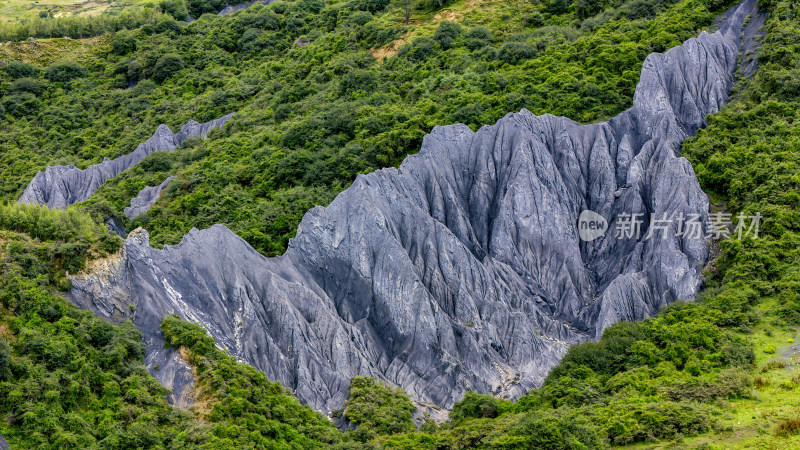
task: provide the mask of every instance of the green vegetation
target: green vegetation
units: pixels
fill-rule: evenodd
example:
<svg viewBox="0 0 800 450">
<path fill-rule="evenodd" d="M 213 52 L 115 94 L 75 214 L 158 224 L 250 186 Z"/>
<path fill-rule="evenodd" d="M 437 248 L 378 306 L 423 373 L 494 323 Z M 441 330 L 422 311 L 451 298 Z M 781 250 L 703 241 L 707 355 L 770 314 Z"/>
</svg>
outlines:
<svg viewBox="0 0 800 450">
<path fill-rule="evenodd" d="M 17 447 L 52 448 L 320 448 L 340 441 L 342 437 L 325 417 L 303 405 L 278 383 L 268 381 L 263 373 L 222 353 L 201 328 L 167 317 L 161 327 L 167 340 L 191 363 L 197 376 L 197 407 L 187 412 L 169 405 L 166 400 L 167 390 L 148 374 L 144 366 L 144 346 L 139 332 L 130 321 L 116 327 L 86 311 L 80 311 L 53 290 L 70 288 L 64 271 L 79 271 L 89 258 L 103 257 L 119 248 L 120 240 L 78 209 L 57 210 L 15 205 L 0 205 L 0 342 L 0 415 L 0 433 Z"/>
<path fill-rule="evenodd" d="M 0 41 L 19 41 L 29 38 L 44 38 L 65 37 L 75 39 L 85 38 L 119 30 L 136 28 L 146 24 L 154 24 L 163 14 L 163 8 L 156 8 L 152 7 L 127 9 L 116 14 L 109 14 L 54 17 L 48 14 L 30 19 L 0 22 Z"/>
<path fill-rule="evenodd" d="M 59 284 L 63 286 L 67 282 L 63 275 L 67 272 L 76 273 L 81 270 L 88 259 L 105 256 L 116 251 L 119 247 L 121 240 L 117 237 L 108 233 L 105 227 L 97 224 L 85 214 L 73 208 L 65 210 L 50 210 L 36 206 L 11 204 L 6 205 L 0 204 L 0 230 L 9 230 L 13 239 L 0 239 L 0 244 L 5 243 L 8 256 L 12 258 L 3 273 L 2 280 L 10 283 L 16 276 L 32 280 L 40 279 L 49 284 Z"/>
<path fill-rule="evenodd" d="M 186 323 L 173 316 L 164 318 L 161 328 L 168 343 L 177 349 L 181 349 L 184 356 L 194 369 L 199 387 L 196 402 L 211 409 L 201 417 L 214 425 L 212 433 L 201 441 L 209 448 L 317 448 L 337 442 L 340 438 L 339 433 L 325 416 L 304 406 L 280 383 L 268 381 L 263 372 L 250 366 L 242 364 L 215 347 L 214 342 L 199 325 Z"/>
<path fill-rule="evenodd" d="M 628 13 L 633 1 L 615 3 L 600 15 L 579 22 L 572 11 L 552 15 L 549 5 L 521 1 L 454 2 L 441 11 L 432 3 L 414 8 L 414 22 L 406 27 L 397 8 L 382 2 L 355 0 L 327 4 L 317 0 L 262 4 L 223 18 L 209 13 L 188 25 L 156 10 L 141 28 L 120 31 L 98 42 L 94 52 L 78 60 L 89 75 L 53 80 L 43 76 L 49 68 L 41 66 L 26 84 L 41 91 L 38 97 L 19 85 L 12 89 L 14 71 L 0 70 L 5 123 L 0 126 L 0 196 L 11 199 L 19 195 L 34 174 L 48 164 L 72 163 L 82 167 L 129 152 L 164 122 L 174 129 L 189 119 L 205 121 L 236 111 L 233 121 L 208 142 L 195 142 L 155 163 L 119 176 L 100 191 L 87 205 L 96 217 L 116 216 L 126 227 L 147 226 L 153 244 L 176 243 L 192 227 L 203 228 L 223 222 L 265 255 L 281 254 L 306 210 L 317 204 L 326 204 L 360 173 L 398 164 L 405 156 L 418 150 L 423 136 L 436 124 L 465 122 L 474 128 L 525 107 L 536 113 L 556 113 L 587 122 L 609 117 L 628 107 L 645 55 L 676 45 L 708 25 L 723 5 L 705 0 L 663 1 L 648 15 L 632 19 Z M 154 209 L 131 224 L 120 212 L 144 185 L 156 184 L 175 172 L 179 176 Z M 190 13 L 215 9 L 203 2 L 187 2 Z"/>
<path fill-rule="evenodd" d="M 514 403 L 472 393 L 454 407 L 449 423 L 413 425 L 414 406 L 400 390 L 368 378 L 354 378 L 342 419 L 358 428 L 339 434 L 325 418 L 298 403 L 285 388 L 221 352 L 202 329 L 168 316 L 161 325 L 166 338 L 193 366 L 198 379 L 196 408 L 185 412 L 167 405 L 164 390 L 144 369 L 142 340 L 132 324 L 113 326 L 69 305 L 56 291 L 70 288 L 65 275 L 117 250 L 120 242 L 100 225 L 106 217 L 116 216 L 129 227 L 146 225 L 155 243 L 173 243 L 190 228 L 225 223 L 265 254 L 281 253 L 307 208 L 327 202 L 359 173 L 398 163 L 433 125 L 462 121 L 476 128 L 518 108 L 565 115 L 587 122 L 609 117 L 628 106 L 644 55 L 678 44 L 708 24 L 725 5 L 719 1 L 608 2 L 552 0 L 541 3 L 496 2 L 411 5 L 406 25 L 403 2 L 282 0 L 223 18 L 208 14 L 190 25 L 174 20 L 186 11 L 195 16 L 220 9 L 214 1 L 175 1 L 121 15 L 86 19 L 36 19 L 28 29 L 0 25 L 0 36 L 39 36 L 33 23 L 94 24 L 74 36 L 114 33 L 86 44 L 79 56 L 35 58 L 31 52 L 67 44 L 61 41 L 9 45 L 0 56 L 0 197 L 13 202 L 36 171 L 48 164 L 88 164 L 129 152 L 163 121 L 174 128 L 189 119 L 208 120 L 232 111 L 236 119 L 205 142 L 193 141 L 175 152 L 155 154 L 109 183 L 92 200 L 62 212 L 8 203 L 0 205 L 0 402 L 0 433 L 19 447 L 153 447 L 534 448 L 595 448 L 612 445 L 786 447 L 799 446 L 800 358 L 795 342 L 800 324 L 800 116 L 800 10 L 788 0 L 762 1 L 770 14 L 755 76 L 738 84 L 733 100 L 681 149 L 719 209 L 764 217 L 758 239 L 722 241 L 719 258 L 707 269 L 707 289 L 696 302 L 674 304 L 652 319 L 610 327 L 599 342 L 573 346 L 541 387 Z M 120 210 L 143 186 L 157 184 L 176 172 L 179 177 L 149 214 L 130 222 Z"/>
<path fill-rule="evenodd" d="M 411 417 L 416 408 L 401 388 L 392 387 L 377 379 L 364 377 L 354 377 L 349 388 L 349 398 L 343 414 L 344 419 L 358 426 L 360 433 L 356 434 L 357 439 L 364 441 L 376 435 L 385 435 L 413 431 L 417 429 Z"/>
<path fill-rule="evenodd" d="M 0 231 L 0 337 L 0 406 L 4 419 L 0 423 L 0 434 L 18 446 L 66 448 L 101 446 L 110 447 L 131 447 L 160 445 L 173 438 L 190 422 L 183 413 L 168 406 L 164 397 L 165 389 L 148 375 L 142 363 L 144 350 L 138 330 L 130 323 L 115 327 L 87 312 L 78 310 L 51 290 L 55 284 L 64 288 L 64 269 L 80 269 L 89 254 L 101 255 L 116 249 L 120 239 L 107 234 L 104 227 L 95 224 L 89 217 L 74 210 L 54 211 L 39 208 L 1 205 L 0 222 L 3 228 L 17 231 Z"/>
<path fill-rule="evenodd" d="M 723 240 L 721 254 L 707 274 L 707 289 L 696 302 L 672 304 L 656 317 L 636 323 L 620 323 L 606 330 L 600 342 L 573 346 L 541 387 L 510 406 L 489 397 L 470 395 L 454 409 L 453 420 L 432 433 L 416 433 L 394 436 L 383 444 L 387 446 L 427 448 L 480 446 L 485 447 L 520 447 L 576 448 L 654 442 L 707 445 L 719 442 L 725 446 L 778 447 L 797 445 L 786 442 L 797 434 L 798 364 L 797 350 L 793 345 L 800 322 L 800 269 L 800 215 L 797 208 L 800 191 L 800 131 L 797 127 L 800 99 L 794 90 L 800 65 L 800 32 L 797 10 L 788 2 L 773 2 L 763 46 L 758 55 L 759 70 L 753 78 L 740 82 L 733 101 L 710 119 L 708 127 L 683 145 L 683 153 L 694 163 L 703 188 L 722 201 L 733 215 L 761 213 L 765 217 L 758 239 Z M 578 417 L 583 420 L 580 432 L 565 432 L 569 427 L 537 428 L 535 432 L 519 432 L 525 423 L 542 419 L 567 423 Z M 466 444 L 458 438 L 476 436 Z M 535 440 L 549 435 L 547 442 Z"/>
</svg>

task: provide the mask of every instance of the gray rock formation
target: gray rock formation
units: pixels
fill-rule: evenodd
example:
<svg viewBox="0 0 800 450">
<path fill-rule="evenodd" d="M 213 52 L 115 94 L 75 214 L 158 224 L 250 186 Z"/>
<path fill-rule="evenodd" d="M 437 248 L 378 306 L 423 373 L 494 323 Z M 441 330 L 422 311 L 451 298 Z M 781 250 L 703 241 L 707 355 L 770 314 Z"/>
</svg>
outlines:
<svg viewBox="0 0 800 450">
<path fill-rule="evenodd" d="M 141 214 L 150 210 L 150 209 L 160 197 L 162 193 L 176 177 L 174 175 L 169 177 L 159 185 L 155 186 L 147 186 L 140 190 L 137 196 L 131 199 L 129 207 L 124 208 L 124 213 L 128 219 L 133 219 Z"/>
<path fill-rule="evenodd" d="M 228 5 L 219 12 L 218 15 L 223 16 L 231 14 L 250 7 L 258 3 L 265 5 L 271 4 L 270 3 L 275 0 L 257 0 L 248 2 L 232 5 Z"/>
<path fill-rule="evenodd" d="M 373 375 L 401 386 L 417 400 L 448 409 L 467 389 L 515 398 L 538 385 L 571 344 L 595 338 L 616 321 L 643 319 L 674 300 L 693 298 L 701 283 L 698 273 L 706 261 L 709 247 L 704 237 L 708 203 L 687 160 L 678 155 L 682 141 L 703 126 L 706 115 L 717 112 L 728 97 L 741 45 L 740 32 L 745 15 L 755 12 L 755 0 L 748 0 L 713 34 L 704 33 L 663 54 L 652 54 L 645 60 L 631 109 L 606 122 L 583 126 L 563 117 L 537 116 L 523 109 L 475 132 L 462 124 L 436 128 L 425 138 L 420 153 L 408 157 L 401 166 L 360 176 L 327 207 L 315 207 L 305 215 L 284 256 L 266 259 L 223 225 L 189 232 L 179 245 L 151 249 L 145 230 L 132 231 L 120 254 L 73 280 L 72 301 L 115 321 L 130 318 L 145 334 L 149 366 L 162 365 L 153 374 L 180 396 L 189 389 L 176 352 L 165 350 L 158 326 L 167 313 L 202 324 L 225 350 L 295 390 L 297 397 L 317 409 L 328 410 L 342 406 L 352 376 Z M 609 226 L 596 240 L 580 240 L 577 220 L 584 209 L 596 212 Z M 674 221 L 664 227 L 650 226 L 650 219 L 665 218 L 696 218 L 702 233 L 694 235 Z M 642 235 L 615 237 L 623 223 L 622 214 L 640 214 Z"/>
<path fill-rule="evenodd" d="M 106 219 L 104 223 L 105 223 L 107 229 L 121 237 L 125 238 L 127 235 L 125 228 L 116 218 L 112 217 Z"/>
<path fill-rule="evenodd" d="M 133 152 L 112 160 L 106 158 L 102 163 L 90 166 L 85 169 L 80 169 L 73 165 L 61 166 L 48 166 L 45 170 L 37 173 L 18 200 L 19 203 L 46 205 L 50 208 L 65 208 L 70 205 L 86 200 L 109 179 L 114 177 L 138 163 L 152 153 L 159 151 L 171 151 L 180 146 L 188 137 L 200 137 L 205 139 L 210 130 L 222 127 L 234 114 L 230 114 L 209 122 L 201 124 L 192 120 L 183 125 L 178 133 L 174 133 L 165 125 L 160 125 L 152 137 L 138 146 Z"/>
<path fill-rule="evenodd" d="M 751 75 L 757 68 L 757 64 L 755 52 L 765 34 L 764 26 L 766 21 L 766 13 L 757 10 L 757 0 L 743 2 L 729 9 L 715 21 L 714 28 L 725 34 L 731 35 L 735 33 L 740 33 L 739 40 L 740 52 L 742 56 L 738 73 L 746 77 Z"/>
</svg>

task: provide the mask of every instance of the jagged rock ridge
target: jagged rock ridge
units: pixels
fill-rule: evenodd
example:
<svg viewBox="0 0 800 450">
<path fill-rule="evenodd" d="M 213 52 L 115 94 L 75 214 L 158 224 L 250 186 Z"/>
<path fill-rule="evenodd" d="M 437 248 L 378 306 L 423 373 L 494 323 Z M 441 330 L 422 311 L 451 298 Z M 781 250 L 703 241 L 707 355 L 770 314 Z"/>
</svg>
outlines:
<svg viewBox="0 0 800 450">
<path fill-rule="evenodd" d="M 136 197 L 132 198 L 130 202 L 130 206 L 126 207 L 123 212 L 128 219 L 132 219 L 150 210 L 150 209 L 160 197 L 162 193 L 177 176 L 173 175 L 164 180 L 162 183 L 156 186 L 147 186 L 140 190 Z"/>
<path fill-rule="evenodd" d="M 649 218 L 680 214 L 707 219 L 708 203 L 687 160 L 678 155 L 682 141 L 703 126 L 706 115 L 716 112 L 727 99 L 740 52 L 740 33 L 745 17 L 756 12 L 756 0 L 747 0 L 731 13 L 718 32 L 687 40 L 683 46 L 646 58 L 631 109 L 606 122 L 584 126 L 562 117 L 536 116 L 523 109 L 475 132 L 462 124 L 436 128 L 424 140 L 420 153 L 407 158 L 398 169 L 384 169 L 359 178 L 327 207 L 316 207 L 305 215 L 285 255 L 266 259 L 223 225 L 189 232 L 179 245 L 153 249 L 144 230 L 132 232 L 117 260 L 73 279 L 72 301 L 114 320 L 131 318 L 145 335 L 149 368 L 159 363 L 163 369 L 151 372 L 180 397 L 192 380 L 179 370 L 180 357 L 165 348 L 158 326 L 164 316 L 172 313 L 203 325 L 225 350 L 292 388 L 301 400 L 322 411 L 342 406 L 350 379 L 357 375 L 374 375 L 399 385 L 418 400 L 449 408 L 467 389 L 515 398 L 539 384 L 571 344 L 594 338 L 615 321 L 645 318 L 673 300 L 693 298 L 701 283 L 698 273 L 708 258 L 708 245 L 703 235 L 676 235 L 677 224 L 646 239 Z M 603 237 L 587 242 L 579 239 L 576 223 L 580 213 L 589 208 L 610 223 Z M 643 232 L 639 238 L 616 239 L 615 230 L 621 213 L 642 214 Z"/>
<path fill-rule="evenodd" d="M 165 125 L 160 125 L 152 136 L 129 154 L 111 160 L 107 158 L 101 163 L 80 169 L 73 165 L 61 166 L 49 166 L 43 171 L 37 173 L 18 200 L 19 203 L 46 205 L 50 208 L 65 208 L 70 205 L 89 199 L 94 192 L 107 181 L 140 162 L 151 153 L 159 151 L 171 151 L 180 146 L 189 137 L 200 137 L 204 139 L 211 130 L 222 127 L 234 114 L 230 114 L 202 124 L 192 120 L 183 125 L 178 133 L 174 133 Z"/>
</svg>

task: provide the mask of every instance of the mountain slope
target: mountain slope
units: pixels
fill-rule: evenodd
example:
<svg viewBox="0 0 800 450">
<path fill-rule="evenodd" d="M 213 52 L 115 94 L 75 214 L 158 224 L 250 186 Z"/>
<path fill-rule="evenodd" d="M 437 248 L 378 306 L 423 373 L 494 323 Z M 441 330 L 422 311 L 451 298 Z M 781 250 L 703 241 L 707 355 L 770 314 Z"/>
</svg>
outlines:
<svg viewBox="0 0 800 450">
<path fill-rule="evenodd" d="M 63 166 L 48 166 L 43 172 L 39 171 L 26 188 L 18 200 L 19 203 L 44 205 L 50 208 L 65 208 L 70 205 L 87 200 L 108 180 L 131 168 L 154 152 L 171 151 L 179 147 L 189 138 L 198 138 L 205 139 L 210 131 L 222 127 L 233 115 L 229 114 L 212 121 L 201 124 L 195 121 L 190 121 L 183 125 L 178 133 L 174 133 L 164 124 L 160 125 L 150 138 L 137 146 L 134 151 L 113 160 L 105 159 L 100 163 L 81 170 L 73 165 Z"/>
<path fill-rule="evenodd" d="M 797 447 L 798 361 L 798 234 L 798 101 L 799 10 L 791 1 L 761 1 L 770 14 L 763 45 L 749 63 L 747 39 L 740 47 L 745 59 L 736 75 L 748 73 L 756 60 L 760 70 L 737 83 L 730 102 L 708 118 L 708 126 L 684 142 L 680 151 L 694 166 L 701 186 L 711 197 L 712 211 L 765 215 L 759 239 L 727 239 L 712 247 L 712 254 L 722 253 L 704 273 L 706 289 L 695 302 L 676 302 L 650 319 L 607 327 L 600 341 L 574 345 L 538 388 L 514 403 L 469 393 L 454 406 L 450 421 L 439 426 L 427 422 L 411 433 L 410 406 L 398 390 L 359 377 L 352 381 L 346 410 L 331 412 L 359 428 L 338 435 L 345 447 L 450 448 L 601 447 L 605 446 L 775 448 Z M 74 220 L 53 220 L 48 210 L 10 205 L 0 211 L 0 230 L 0 300 L 11 309 L 0 308 L 0 362 L 0 390 L 6 392 L 0 431 L 15 446 L 55 445 L 85 447 L 102 438 L 121 439 L 129 445 L 230 447 L 292 445 L 337 445 L 330 426 L 293 401 L 277 383 L 248 384 L 254 380 L 267 381 L 262 373 L 223 356 L 199 328 L 169 318 L 160 325 L 182 359 L 188 382 L 198 381 L 189 394 L 203 393 L 194 413 L 187 415 L 163 404 L 164 390 L 142 370 L 137 333 L 129 323 L 113 334 L 124 337 L 129 351 L 121 370 L 136 372 L 118 390 L 99 391 L 97 380 L 122 379 L 115 365 L 95 371 L 91 366 L 118 351 L 97 346 L 82 334 L 88 329 L 103 334 L 109 327 L 59 300 L 49 290 L 70 288 L 62 272 L 75 273 L 94 234 Z M 147 225 L 157 237 L 169 217 L 180 231 L 221 214 L 207 212 L 222 197 L 228 224 L 239 233 L 243 226 L 232 218 L 254 209 L 241 189 L 252 185 L 242 166 L 270 155 L 270 150 L 249 156 L 253 144 L 269 145 L 264 130 L 279 138 L 281 131 L 248 118 L 249 111 L 206 143 L 194 142 L 174 152 L 157 153 L 104 186 L 89 204 L 69 208 L 64 217 L 88 206 L 99 221 L 119 213 L 144 185 L 158 185 L 171 173 L 180 175 L 151 212 L 162 220 Z M 194 93 L 154 106 L 140 106 L 129 122 L 112 112 L 90 128 L 79 122 L 50 134 L 39 131 L 62 104 L 5 115 L 0 143 L 4 191 L 10 201 L 44 164 L 88 164 L 132 150 L 159 123 L 180 124 L 190 117 L 173 109 L 164 117 L 163 108 L 181 108 Z M 89 62 L 91 77 L 74 83 L 46 85 L 42 106 L 57 97 L 91 111 L 108 91 L 98 71 L 112 63 Z M 272 201 L 305 210 L 308 197 L 263 187 Z M 0 65 L 3 106 L 16 102 L 20 88 L 36 88 L 27 81 L 11 89 Z M 596 41 L 617 51 L 628 38 L 601 28 Z M 669 15 L 682 24 L 686 7 L 695 9 L 694 20 L 706 13 L 691 0 Z M 190 87 L 181 73 L 165 84 L 174 94 Z M 596 48 L 591 47 L 577 67 L 597 68 Z M 654 42 L 639 24 L 626 32 L 641 33 L 635 42 Z M 581 30 L 603 20 L 603 12 L 584 20 Z M 90 78 L 101 95 L 83 96 Z M 215 241 L 205 241 L 201 253 L 210 259 Z M 414 79 L 416 95 L 434 85 Z M 511 109 L 492 91 L 493 108 Z M 238 255 L 222 255 L 233 267 L 243 264 Z M 92 392 L 75 390 L 69 380 L 89 385 Z M 211 186 L 220 196 L 191 195 Z M 486 77 L 494 82 L 497 73 L 509 73 L 495 66 Z M 260 252 L 264 243 L 242 233 Z M 205 274 L 193 273 L 187 283 L 198 283 Z M 462 82 L 456 99 L 469 98 Z M 314 420 L 299 425 L 297 412 Z M 307 112 L 304 102 L 297 102 L 298 116 Z M 541 72 L 557 73 L 537 60 Z M 436 66 L 447 58 L 439 52 L 432 66 Z M 744 20 L 757 28 L 759 15 Z M 431 109 L 435 122 L 449 123 Z M 629 67 L 629 61 L 615 60 L 617 67 Z M 510 89 L 526 92 L 516 80 Z M 118 260 L 98 261 L 96 269 Z M 447 84 L 439 84 L 437 95 L 446 92 Z M 283 148 L 290 159 L 300 153 Z M 132 223 L 147 224 L 149 214 Z M 24 167 L 7 163 L 26 159 Z M 273 171 L 268 165 L 250 172 Z M 128 98 L 121 89 L 113 99 Z M 265 223 L 260 212 L 251 219 Z M 551 80 L 566 81 L 562 72 Z M 36 42 L 13 48 L 49 44 Z M 602 98 L 590 94 L 586 103 Z M 156 103 L 168 97 L 150 96 Z M 394 61 L 410 58 L 403 52 Z M 242 245 L 244 256 L 253 251 Z M 572 20 L 571 10 L 561 18 Z"/>
<path fill-rule="evenodd" d="M 704 125 L 705 116 L 718 110 L 727 98 L 738 61 L 742 26 L 756 10 L 756 1 L 745 1 L 729 16 L 716 34 L 703 34 L 663 54 L 653 54 L 645 61 L 632 108 L 607 122 L 582 126 L 567 119 L 520 112 L 474 133 L 464 126 L 440 127 L 425 138 L 422 150 L 399 167 L 362 176 L 326 208 L 317 207 L 307 214 L 284 256 L 267 260 L 222 225 L 189 233 L 179 246 L 152 249 L 144 231 L 130 235 L 121 258 L 97 273 L 73 277 L 72 301 L 107 318 L 131 318 L 146 336 L 149 366 L 170 364 L 178 358 L 164 349 L 158 326 L 168 313 L 202 324 L 230 353 L 294 389 L 300 399 L 319 409 L 331 410 L 342 404 L 350 378 L 359 375 L 377 376 L 399 385 L 418 400 L 449 408 L 468 389 L 516 398 L 541 382 L 569 345 L 600 335 L 603 329 L 616 321 L 642 319 L 678 298 L 692 298 L 701 284 L 698 274 L 708 255 L 705 237 L 708 204 L 687 161 L 676 154 L 681 142 Z M 652 217 L 701 217 L 703 234 L 676 236 L 676 223 L 667 232 L 616 239 L 616 217 L 625 213 L 641 214 L 646 224 Z M 596 210 L 611 223 L 604 238 L 587 244 L 578 240 L 576 224 L 582 209 Z M 180 393 L 185 387 L 171 379 L 161 380 Z M 153 375 L 171 377 L 171 370 Z"/>
</svg>

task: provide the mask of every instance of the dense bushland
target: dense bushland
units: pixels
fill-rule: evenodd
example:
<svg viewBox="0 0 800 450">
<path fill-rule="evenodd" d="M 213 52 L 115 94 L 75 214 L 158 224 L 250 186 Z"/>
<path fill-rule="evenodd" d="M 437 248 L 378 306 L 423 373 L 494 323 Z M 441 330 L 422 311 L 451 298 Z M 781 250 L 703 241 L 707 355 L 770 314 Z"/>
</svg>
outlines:
<svg viewBox="0 0 800 450">
<path fill-rule="evenodd" d="M 154 244 L 175 243 L 192 227 L 204 228 L 216 223 L 224 223 L 265 255 L 281 254 L 305 211 L 316 204 L 326 204 L 360 173 L 398 164 L 406 155 L 418 151 L 423 136 L 435 125 L 462 122 L 476 128 L 524 107 L 538 113 L 556 113 L 587 122 L 609 117 L 628 107 L 645 55 L 674 46 L 708 26 L 722 5 L 705 0 L 666 0 L 650 7 L 647 14 L 632 15 L 635 0 L 611 2 L 600 14 L 580 21 L 571 7 L 555 14 L 550 5 L 522 1 L 485 3 L 486 12 L 466 16 L 459 24 L 439 20 L 431 29 L 406 27 L 396 8 L 384 2 L 302 0 L 255 6 L 227 17 L 205 14 L 189 25 L 164 14 L 134 30 L 119 30 L 93 56 L 77 62 L 84 68 L 53 77 L 53 68 L 33 67 L 20 70 L 20 63 L 6 63 L 0 73 L 6 123 L 0 126 L 0 195 L 14 199 L 36 172 L 48 164 L 73 163 L 80 167 L 131 151 L 163 122 L 174 128 L 192 118 L 203 121 L 236 111 L 235 119 L 210 142 L 197 142 L 169 156 L 154 156 L 137 170 L 121 175 L 90 201 L 93 215 L 116 215 L 127 227 L 147 226 Z M 130 224 L 120 211 L 142 186 L 156 184 L 175 172 L 179 177 L 154 210 Z M 213 2 L 187 2 L 191 15 L 214 10 Z M 393 48 L 397 39 L 401 42 L 394 57 L 377 61 L 378 50 Z M 432 2 L 414 14 L 432 16 Z"/>
<path fill-rule="evenodd" d="M 328 201 L 359 172 L 399 162 L 434 124 L 462 121 L 477 127 L 517 108 L 565 114 L 586 122 L 607 117 L 627 107 L 644 54 L 675 45 L 707 24 L 723 4 L 686 0 L 675 3 L 621 2 L 600 9 L 595 2 L 552 1 L 525 6 L 524 20 L 509 28 L 494 22 L 443 23 L 408 40 L 388 61 L 376 61 L 369 49 L 384 47 L 408 31 L 392 9 L 378 2 L 325 3 L 306 0 L 261 6 L 224 18 L 206 14 L 189 26 L 166 17 L 136 29 L 117 32 L 94 57 L 42 67 L 14 60 L 1 63 L 0 193 L 13 201 L 36 170 L 53 163 L 87 164 L 126 153 L 164 121 L 174 128 L 190 118 L 205 120 L 237 110 L 235 121 L 205 142 L 194 141 L 172 153 L 155 154 L 102 189 L 96 199 L 62 212 L 4 203 L 0 208 L 0 384 L 1 434 L 19 446 L 233 447 L 310 446 L 429 448 L 588 448 L 677 439 L 718 430 L 727 404 L 749 398 L 764 380 L 755 377 L 754 331 L 768 327 L 770 333 L 800 325 L 799 157 L 800 10 L 789 1 L 763 1 L 770 14 L 758 58 L 759 72 L 738 84 L 732 102 L 709 119 L 709 126 L 682 146 L 707 193 L 730 213 L 764 216 L 759 238 L 721 242 L 721 255 L 707 272 L 707 289 L 696 302 L 674 304 L 652 319 L 610 327 L 599 342 L 574 346 L 541 387 L 514 403 L 472 393 L 455 406 L 448 424 L 412 427 L 412 403 L 398 390 L 370 379 L 355 378 L 342 418 L 358 428 L 339 435 L 322 416 L 300 405 L 284 388 L 220 352 L 201 328 L 167 317 L 161 327 L 170 344 L 182 350 L 197 372 L 202 410 L 181 411 L 166 405 L 163 389 L 144 370 L 140 337 L 132 325 L 113 326 L 71 306 L 53 291 L 70 287 L 64 275 L 82 268 L 86 260 L 114 252 L 120 243 L 96 220 L 117 215 L 138 190 L 178 172 L 179 178 L 151 213 L 126 225 L 147 225 L 157 242 L 173 242 L 189 228 L 223 221 L 267 255 L 281 252 L 307 207 Z M 192 1 L 183 4 L 193 16 L 217 7 L 212 2 Z M 794 435 L 797 420 L 781 418 L 774 433 Z"/>
<path fill-rule="evenodd" d="M 263 373 L 223 354 L 201 328 L 166 317 L 162 328 L 169 343 L 182 349 L 198 375 L 198 403 L 209 408 L 185 411 L 167 404 L 167 390 L 149 375 L 144 365 L 144 346 L 140 333 L 130 321 L 116 326 L 70 304 L 54 290 L 70 288 L 64 271 L 81 269 L 89 257 L 99 257 L 115 250 L 121 241 L 78 209 L 54 210 L 30 206 L 0 205 L 0 270 L 0 415 L 0 434 L 17 447 L 52 448 L 312 448 L 340 442 L 341 436 L 325 417 L 303 405 L 281 384 L 268 381 Z"/>
<path fill-rule="evenodd" d="M 19 231 L 0 231 L 0 393 L 0 406 L 4 419 L 0 423 L 0 433 L 18 447 L 86 448 L 99 445 L 106 447 L 150 447 L 163 445 L 191 424 L 186 414 L 169 406 L 165 398 L 166 390 L 147 373 L 143 364 L 144 348 L 139 331 L 130 323 L 113 326 L 85 311 L 80 311 L 52 291 L 55 283 L 64 289 L 63 269 L 80 269 L 88 254 L 101 255 L 118 245 L 119 239 L 106 234 L 105 228 L 75 210 L 57 211 L 12 205 L 0 207 L 0 222 L 3 228 Z"/>
</svg>

